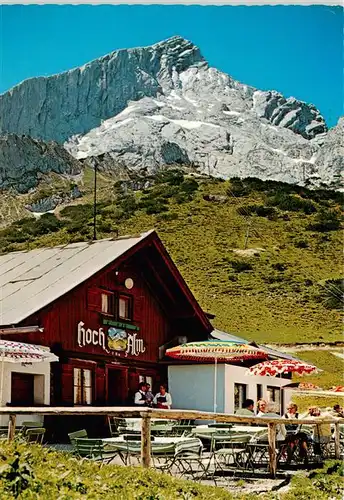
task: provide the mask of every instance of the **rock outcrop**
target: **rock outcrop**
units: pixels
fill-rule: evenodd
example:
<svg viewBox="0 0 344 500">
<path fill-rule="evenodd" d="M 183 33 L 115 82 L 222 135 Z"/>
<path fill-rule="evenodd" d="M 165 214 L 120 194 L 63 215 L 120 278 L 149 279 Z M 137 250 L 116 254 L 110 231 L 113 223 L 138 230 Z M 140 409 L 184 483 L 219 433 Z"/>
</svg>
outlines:
<svg viewBox="0 0 344 500">
<path fill-rule="evenodd" d="M 261 91 L 241 83 L 208 65 L 197 46 L 179 36 L 148 47 L 117 51 L 81 67 L 55 76 L 27 80 L 0 96 L 1 127 L 3 131 L 30 135 L 37 138 L 65 143 L 66 149 L 77 159 L 88 159 L 109 170 L 121 168 L 154 171 L 165 165 L 185 164 L 197 167 L 200 172 L 226 178 L 236 176 L 244 177 L 251 176 L 293 183 L 306 183 L 317 185 L 323 182 L 336 185 L 342 160 L 341 126 L 328 132 L 324 119 L 314 106 L 293 98 L 286 98 L 276 91 Z"/>
<path fill-rule="evenodd" d="M 76 175 L 80 173 L 83 167 L 81 163 L 68 153 L 61 145 L 54 142 L 46 142 L 35 140 L 27 136 L 19 136 L 12 134 L 0 135 L 0 189 L 8 189 L 13 188 L 19 192 L 24 193 L 37 186 L 41 174 L 45 174 L 53 172 L 60 174 L 72 175 Z"/>
</svg>

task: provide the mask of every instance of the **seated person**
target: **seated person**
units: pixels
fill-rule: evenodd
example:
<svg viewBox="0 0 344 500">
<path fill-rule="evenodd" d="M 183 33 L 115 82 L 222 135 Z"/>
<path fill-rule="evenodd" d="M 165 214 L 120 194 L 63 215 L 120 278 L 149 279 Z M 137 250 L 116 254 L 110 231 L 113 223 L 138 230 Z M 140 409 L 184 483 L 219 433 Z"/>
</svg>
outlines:
<svg viewBox="0 0 344 500">
<path fill-rule="evenodd" d="M 263 404 L 263 408 L 267 411 L 262 412 L 262 405 L 260 405 L 261 409 L 258 415 L 256 416 L 266 417 L 270 417 L 278 419 L 282 419 L 281 418 L 278 412 L 278 408 L 276 404 L 274 402 L 270 402 L 267 404 L 264 400 L 265 406 Z M 287 433 L 284 423 L 278 423 L 276 426 L 276 440 L 277 442 L 281 442 L 285 441 L 285 440 Z"/>
<path fill-rule="evenodd" d="M 257 416 L 264 416 L 267 410 L 267 404 L 266 400 L 260 399 L 257 403 Z"/>
<path fill-rule="evenodd" d="M 172 405 L 172 400 L 171 396 L 166 390 L 166 386 L 167 385 L 164 384 L 160 385 L 160 392 L 156 394 L 156 395 L 153 400 L 153 404 L 158 408 L 163 409 L 170 409 Z"/>
<path fill-rule="evenodd" d="M 338 404 L 335 404 L 333 407 L 333 411 L 332 409 L 331 414 L 333 417 L 340 418 L 344 418 L 344 411 L 342 407 Z"/>
<path fill-rule="evenodd" d="M 246 399 L 240 409 L 236 410 L 235 415 L 244 416 L 254 416 L 254 401 L 251 399 Z"/>
<path fill-rule="evenodd" d="M 286 424 L 285 426 L 287 431 L 286 440 L 288 444 L 288 460 L 290 463 L 293 453 L 294 449 L 297 445 L 299 448 L 300 457 L 304 458 L 304 463 L 308 463 L 308 438 L 306 433 L 299 430 L 299 424 Z M 299 417 L 298 408 L 296 404 L 290 402 L 287 408 L 287 412 L 284 414 L 284 418 L 289 419 L 287 418 L 298 419 Z"/>
<path fill-rule="evenodd" d="M 321 444 L 328 444 L 331 440 L 331 423 L 324 423 L 313 426 L 313 434 L 312 434 L 314 453 L 317 455 L 321 455 Z M 327 415 L 321 415 L 321 411 L 320 408 L 314 406 L 309 408 L 308 418 L 314 418 L 314 420 L 322 416 L 324 417 Z"/>
</svg>

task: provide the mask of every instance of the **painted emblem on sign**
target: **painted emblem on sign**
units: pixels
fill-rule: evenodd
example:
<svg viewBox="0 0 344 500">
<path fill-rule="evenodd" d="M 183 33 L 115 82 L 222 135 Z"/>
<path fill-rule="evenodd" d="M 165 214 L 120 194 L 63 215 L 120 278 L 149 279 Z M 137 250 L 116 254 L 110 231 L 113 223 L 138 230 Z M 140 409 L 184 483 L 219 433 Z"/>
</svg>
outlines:
<svg viewBox="0 0 344 500">
<path fill-rule="evenodd" d="M 108 330 L 108 345 L 109 349 L 119 351 L 126 351 L 127 347 L 127 333 L 122 329 L 118 329 L 111 327 Z"/>
</svg>

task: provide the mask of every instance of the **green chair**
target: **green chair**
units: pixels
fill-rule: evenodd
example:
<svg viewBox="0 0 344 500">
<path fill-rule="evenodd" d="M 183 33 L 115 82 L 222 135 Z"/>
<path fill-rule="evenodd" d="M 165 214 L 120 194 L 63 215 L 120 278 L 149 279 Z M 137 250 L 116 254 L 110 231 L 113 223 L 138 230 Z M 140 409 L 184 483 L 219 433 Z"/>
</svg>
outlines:
<svg viewBox="0 0 344 500">
<path fill-rule="evenodd" d="M 73 440 L 75 447 L 77 455 L 82 458 L 89 459 L 93 461 L 99 461 L 107 464 L 111 462 L 115 457 L 120 456 L 122 460 L 121 454 L 118 449 L 112 448 L 108 445 L 103 443 L 102 439 L 94 439 L 82 438 L 75 437 Z"/>
<path fill-rule="evenodd" d="M 121 433 L 126 432 L 127 428 L 127 424 L 125 419 L 112 416 L 107 417 L 109 429 L 111 437 L 116 437 L 120 435 Z"/>
<path fill-rule="evenodd" d="M 35 428 L 42 428 L 42 423 L 34 421 L 24 421 L 21 426 L 20 431 L 19 429 L 20 434 L 25 435 L 28 429 Z"/>
<path fill-rule="evenodd" d="M 24 436 L 27 442 L 32 443 L 42 444 L 44 436 L 46 429 L 41 427 L 37 427 L 33 428 L 28 428 L 26 431 Z"/>
<path fill-rule="evenodd" d="M 222 475 L 229 471 L 233 473 L 233 475 L 238 471 L 246 470 L 249 456 L 247 445 L 251 438 L 251 436 L 247 434 L 232 434 L 228 433 L 226 434 L 214 434 L 212 437 L 210 455 L 213 459 L 214 465 L 213 477 L 214 476 L 220 473 Z"/>
<path fill-rule="evenodd" d="M 191 479 L 194 481 L 200 481 L 206 478 L 209 465 L 202 456 L 203 448 L 202 442 L 197 438 L 192 441 L 190 440 L 176 444 L 174 457 L 170 465 L 171 474 L 180 478 Z"/>
<path fill-rule="evenodd" d="M 88 438 L 87 430 L 83 429 L 82 430 L 76 431 L 68 434 L 68 436 L 72 445 L 74 446 L 74 442 L 76 438 Z"/>
</svg>

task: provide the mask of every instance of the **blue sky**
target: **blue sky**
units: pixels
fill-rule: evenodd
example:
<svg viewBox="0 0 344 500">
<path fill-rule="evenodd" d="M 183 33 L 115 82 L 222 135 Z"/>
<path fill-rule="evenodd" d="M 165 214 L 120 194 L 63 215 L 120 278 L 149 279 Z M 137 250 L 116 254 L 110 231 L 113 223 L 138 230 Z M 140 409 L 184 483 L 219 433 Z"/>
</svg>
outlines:
<svg viewBox="0 0 344 500">
<path fill-rule="evenodd" d="M 80 5 L 6 5 L 1 7 L 0 55 L 1 59 L 0 93 L 29 77 L 54 74 L 82 64 L 119 48 L 148 45 L 177 34 L 191 40 L 200 47 L 203 54 L 210 64 L 243 82 L 261 89 L 273 89 L 312 103 L 319 108 L 330 126 L 334 125 L 343 111 L 343 9 L 339 7 L 311 6 L 216 7 L 153 5 L 142 6 Z"/>
</svg>

